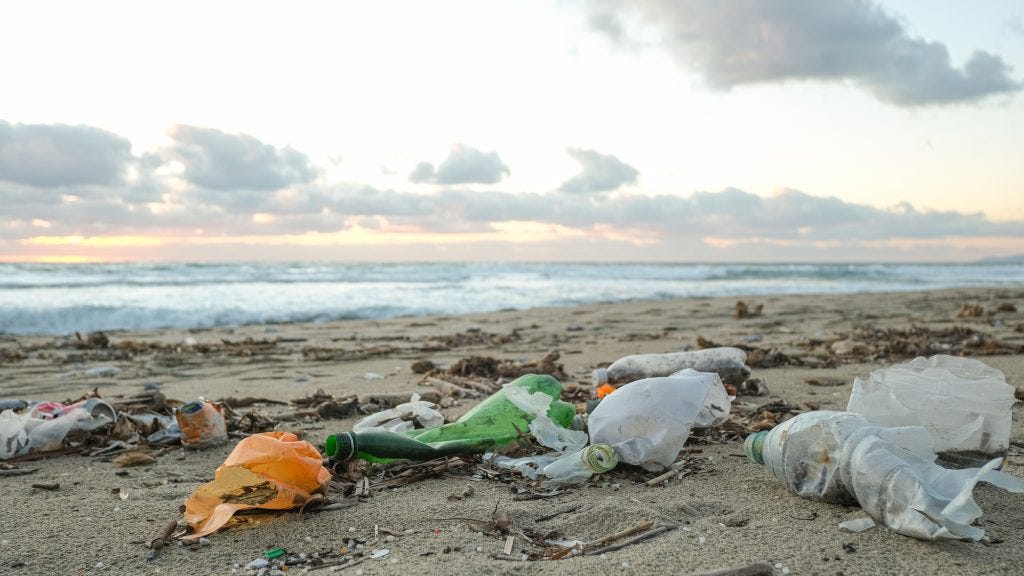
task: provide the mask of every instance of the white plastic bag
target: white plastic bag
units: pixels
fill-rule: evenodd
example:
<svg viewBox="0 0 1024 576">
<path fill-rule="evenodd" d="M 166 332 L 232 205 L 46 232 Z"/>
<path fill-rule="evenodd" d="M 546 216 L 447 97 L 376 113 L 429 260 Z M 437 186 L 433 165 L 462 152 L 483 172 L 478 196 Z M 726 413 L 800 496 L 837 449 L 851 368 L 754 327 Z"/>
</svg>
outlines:
<svg viewBox="0 0 1024 576">
<path fill-rule="evenodd" d="M 924 426 L 932 436 L 935 452 L 979 452 L 989 456 L 985 460 L 1005 454 L 1009 445 L 1011 422 L 1011 408 L 1015 401 L 1013 387 L 1006 383 L 1003 373 L 973 359 L 938 354 L 930 358 L 919 357 L 909 362 L 874 371 L 867 380 L 855 379 L 848 407 L 849 412 L 861 414 L 872 423 L 881 426 Z"/>
<path fill-rule="evenodd" d="M 607 443 L 615 449 L 620 461 L 640 466 L 653 471 L 664 469 L 673 463 L 682 449 L 693 427 L 699 422 L 701 426 L 712 426 L 722 422 L 729 415 L 730 399 L 718 375 L 686 369 L 667 377 L 651 378 L 635 381 L 618 388 L 615 392 L 605 397 L 589 417 L 589 430 L 592 443 Z"/>
</svg>

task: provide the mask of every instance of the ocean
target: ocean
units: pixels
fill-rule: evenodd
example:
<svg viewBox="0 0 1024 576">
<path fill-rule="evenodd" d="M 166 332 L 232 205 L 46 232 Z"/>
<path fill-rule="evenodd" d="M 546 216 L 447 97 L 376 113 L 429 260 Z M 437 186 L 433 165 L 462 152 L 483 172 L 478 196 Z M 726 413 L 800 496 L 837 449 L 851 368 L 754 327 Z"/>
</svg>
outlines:
<svg viewBox="0 0 1024 576">
<path fill-rule="evenodd" d="M 1024 287 L 1024 262 L 960 264 L 700 264 L 430 263 L 271 263 L 0 264 L 0 334 L 56 334 L 123 329 L 194 328 L 289 322 L 321 322 L 344 319 L 468 313 L 550 306 L 708 296 L 751 296 L 779 294 L 903 291 L 963 287 Z"/>
</svg>

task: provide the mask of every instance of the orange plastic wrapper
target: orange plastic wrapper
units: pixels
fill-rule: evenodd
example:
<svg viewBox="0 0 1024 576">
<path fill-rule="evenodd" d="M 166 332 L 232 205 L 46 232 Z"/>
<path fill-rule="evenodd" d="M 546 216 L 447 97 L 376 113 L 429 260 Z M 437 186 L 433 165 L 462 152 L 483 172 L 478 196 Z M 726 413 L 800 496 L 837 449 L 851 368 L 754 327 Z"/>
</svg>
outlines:
<svg viewBox="0 0 1024 576">
<path fill-rule="evenodd" d="M 194 531 L 181 539 L 193 540 L 216 531 L 228 523 L 236 511 L 255 508 L 275 510 L 284 510 L 302 506 L 327 484 L 332 475 L 322 464 L 322 457 L 313 445 L 288 432 L 274 431 L 250 436 L 240 441 L 225 461 L 215 472 L 215 479 L 197 488 L 185 503 L 185 520 Z"/>
<path fill-rule="evenodd" d="M 607 383 L 603 384 L 596 389 L 598 399 L 602 399 L 606 396 L 616 391 L 617 388 Z"/>
</svg>

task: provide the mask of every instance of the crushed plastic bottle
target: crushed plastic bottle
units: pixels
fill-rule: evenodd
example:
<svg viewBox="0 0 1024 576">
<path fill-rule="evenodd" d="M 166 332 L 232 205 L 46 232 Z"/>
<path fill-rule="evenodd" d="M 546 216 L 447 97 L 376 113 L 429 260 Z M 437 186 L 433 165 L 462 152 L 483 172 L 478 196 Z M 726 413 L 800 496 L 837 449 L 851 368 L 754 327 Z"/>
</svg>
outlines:
<svg viewBox="0 0 1024 576">
<path fill-rule="evenodd" d="M 741 349 L 730 347 L 717 347 L 699 350 L 660 354 L 642 354 L 626 356 L 617 360 L 607 367 L 593 370 L 593 381 L 596 387 L 606 383 L 623 383 L 647 378 L 667 376 L 684 369 L 693 369 L 700 372 L 716 372 L 725 384 L 739 385 L 749 377 L 750 369 L 745 365 L 746 353 Z"/>
<path fill-rule="evenodd" d="M 455 422 L 432 428 L 399 433 L 376 429 L 369 429 L 329 435 L 325 442 L 326 453 L 332 460 L 343 461 L 356 458 L 374 462 L 388 462 L 398 460 L 428 460 L 446 455 L 462 453 L 481 453 L 510 444 L 521 434 L 531 430 L 531 423 L 541 415 L 559 428 L 568 432 L 575 415 L 574 406 L 560 400 L 562 385 L 549 375 L 528 374 L 514 380 L 467 412 Z"/>
<path fill-rule="evenodd" d="M 873 424 L 881 426 L 924 426 L 934 439 L 934 447 L 941 460 L 956 466 L 979 466 L 996 457 L 1005 456 L 1009 446 L 1011 426 L 1011 408 L 1015 401 L 1013 387 L 1007 384 L 1003 373 L 976 360 L 946 355 L 939 355 L 929 358 L 918 357 L 909 362 L 874 371 L 867 380 L 855 379 L 847 410 L 862 415 Z"/>
<path fill-rule="evenodd" d="M 606 444 L 593 444 L 580 449 L 561 453 L 556 452 L 542 455 L 513 458 L 498 455 L 486 454 L 484 459 L 502 467 L 515 470 L 532 479 L 539 479 L 542 475 L 546 478 L 541 484 L 545 487 L 552 487 L 570 484 L 580 484 L 587 481 L 595 474 L 600 474 L 613 470 L 618 463 L 618 458 L 613 448 Z"/>
<path fill-rule="evenodd" d="M 996 470 L 1003 460 L 997 457 L 980 468 L 953 470 L 936 465 L 931 436 L 926 429 L 918 426 L 887 428 L 876 426 L 860 415 L 844 412 L 816 411 L 801 414 L 767 431 L 755 433 L 746 438 L 743 449 L 749 459 L 765 466 L 791 491 L 804 498 L 844 504 L 855 500 L 870 517 L 900 534 L 926 540 L 955 539 L 979 540 L 985 534 L 982 529 L 971 525 L 983 512 L 971 497 L 976 482 L 983 481 L 1013 492 L 1024 492 L 1024 480 Z"/>
<path fill-rule="evenodd" d="M 603 399 L 593 411 L 588 422 L 591 442 L 613 445 L 620 460 L 629 464 L 639 465 L 649 470 L 661 470 L 674 462 L 694 427 L 711 427 L 723 423 L 730 413 L 732 399 L 726 391 L 718 374 L 685 369 L 666 377 L 641 379 L 625 385 Z"/>
<path fill-rule="evenodd" d="M 0 460 L 32 452 L 39 452 L 59 449 L 63 444 L 66 437 L 78 431 L 90 431 L 117 421 L 117 412 L 110 404 L 99 398 L 90 398 L 68 405 L 57 402 L 45 402 L 34 404 L 31 409 L 17 413 L 11 409 L 0 411 Z"/>
</svg>

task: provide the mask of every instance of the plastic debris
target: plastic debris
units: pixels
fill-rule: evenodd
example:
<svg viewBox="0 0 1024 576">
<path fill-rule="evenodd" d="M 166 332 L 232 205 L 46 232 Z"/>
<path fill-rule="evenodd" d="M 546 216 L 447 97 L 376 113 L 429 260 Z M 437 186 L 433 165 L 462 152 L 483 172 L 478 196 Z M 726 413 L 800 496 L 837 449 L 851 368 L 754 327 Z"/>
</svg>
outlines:
<svg viewBox="0 0 1024 576">
<path fill-rule="evenodd" d="M 660 354 L 643 354 L 627 356 L 619 359 L 606 368 L 596 369 L 593 373 L 594 384 L 629 382 L 645 378 L 660 377 L 667 376 L 684 369 L 692 369 L 702 372 L 713 372 L 718 374 L 724 383 L 735 385 L 742 383 L 750 374 L 750 369 L 746 365 L 746 353 L 739 348 L 727 347 L 715 347 L 700 350 Z"/>
<path fill-rule="evenodd" d="M 930 358 L 919 357 L 909 362 L 874 371 L 867 380 L 855 379 L 848 407 L 849 412 L 861 414 L 873 424 L 881 426 L 922 426 L 928 430 L 934 442 L 934 449 L 943 458 L 956 463 L 979 466 L 993 458 L 1006 455 L 1009 446 L 1011 426 L 1011 408 L 1015 401 L 1013 387 L 1007 384 L 1003 373 L 976 360 L 946 355 L 937 355 Z"/>
<path fill-rule="evenodd" d="M 516 458 L 485 455 L 485 460 L 491 460 L 495 465 L 515 470 L 532 479 L 539 479 L 541 475 L 546 478 L 541 484 L 545 487 L 552 487 L 569 484 L 579 484 L 585 482 L 595 474 L 605 473 L 615 468 L 618 463 L 618 456 L 612 447 L 606 444 L 594 444 L 574 451 Z"/>
<path fill-rule="evenodd" d="M 931 437 L 923 426 L 885 428 L 873 425 L 861 415 L 842 412 L 816 411 L 801 414 L 766 432 L 759 432 L 747 437 L 743 446 L 748 458 L 769 468 L 773 475 L 793 492 L 804 498 L 839 503 L 855 498 L 869 516 L 898 533 L 925 540 L 956 539 L 979 540 L 985 532 L 972 524 L 983 512 L 971 497 L 975 483 L 983 481 L 1013 492 L 1024 492 L 1024 480 L 996 470 L 1003 461 L 998 457 L 979 468 L 952 470 L 936 466 Z"/>
<path fill-rule="evenodd" d="M 275 431 L 252 435 L 240 441 L 222 465 L 216 469 L 214 480 L 197 488 L 185 503 L 185 520 L 194 531 L 181 539 L 193 540 L 211 533 L 223 527 L 237 511 L 256 508 L 282 510 L 298 507 L 311 500 L 314 494 L 324 489 L 330 478 L 330 473 L 322 464 L 322 457 L 313 445 L 288 432 Z"/>
<path fill-rule="evenodd" d="M 0 460 L 31 452 L 55 450 L 61 448 L 66 437 L 75 431 L 91 431 L 116 421 L 117 412 L 110 404 L 99 398 L 90 398 L 70 405 L 65 405 L 58 402 L 45 402 L 33 405 L 30 410 L 16 413 L 12 410 L 0 411 Z"/>
<path fill-rule="evenodd" d="M 605 443 L 614 447 L 621 461 L 640 466 L 652 471 L 660 471 L 673 463 L 687 440 L 693 427 L 711 427 L 722 423 L 729 416 L 731 401 L 718 374 L 685 369 L 668 377 L 642 379 L 622 386 L 615 393 L 604 398 L 589 417 L 589 430 L 592 443 Z"/>
<path fill-rule="evenodd" d="M 838 526 L 840 530 L 855 533 L 859 533 L 874 527 L 876 524 L 872 518 L 868 517 L 862 517 L 841 522 Z"/>
<path fill-rule="evenodd" d="M 201 449 L 226 443 L 228 439 L 225 420 L 221 406 L 200 400 L 196 400 L 180 406 L 176 411 L 175 415 L 180 431 L 182 445 L 189 448 Z"/>
<path fill-rule="evenodd" d="M 438 427 L 444 424 L 444 416 L 436 410 L 437 404 L 421 400 L 419 395 L 414 393 L 408 401 L 389 409 L 378 412 L 362 419 L 353 426 L 353 430 L 382 429 L 394 432 L 402 432 L 415 429 L 417 423 L 421 429 Z"/>
<path fill-rule="evenodd" d="M 326 453 L 332 460 L 343 461 L 356 458 L 374 462 L 388 462 L 398 460 L 428 460 L 446 455 L 462 453 L 481 453 L 508 445 L 528 430 L 537 413 L 542 413 L 559 427 L 567 429 L 572 423 L 575 412 L 573 406 L 558 399 L 563 389 L 558 381 L 548 375 L 525 375 L 507 384 L 500 390 L 475 406 L 455 422 L 434 428 L 397 433 L 379 429 L 368 429 L 329 435 L 325 442 Z"/>
</svg>

